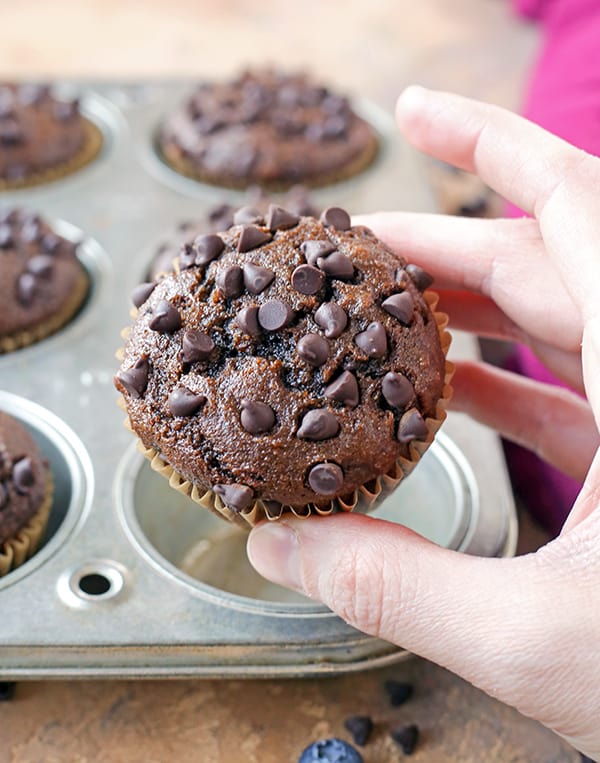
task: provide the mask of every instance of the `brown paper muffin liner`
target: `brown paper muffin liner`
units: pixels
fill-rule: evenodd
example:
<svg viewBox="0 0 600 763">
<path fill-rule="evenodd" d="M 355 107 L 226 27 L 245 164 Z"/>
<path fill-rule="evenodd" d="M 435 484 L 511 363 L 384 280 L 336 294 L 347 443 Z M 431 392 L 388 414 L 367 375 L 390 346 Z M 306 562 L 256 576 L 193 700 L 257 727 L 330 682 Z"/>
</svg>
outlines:
<svg viewBox="0 0 600 763">
<path fill-rule="evenodd" d="M 48 471 L 46 490 L 40 506 L 35 515 L 20 529 L 15 537 L 4 542 L 0 547 L 0 578 L 21 565 L 35 554 L 40 544 L 46 528 L 52 505 L 54 490 L 54 484 L 52 476 Z"/>
<path fill-rule="evenodd" d="M 43 322 L 13 334 L 5 336 L 0 336 L 0 354 L 7 353 L 30 345 L 43 339 L 59 330 L 73 318 L 82 305 L 87 295 L 90 286 L 88 277 L 82 265 L 81 276 L 78 280 L 61 310 Z"/>
<path fill-rule="evenodd" d="M 71 159 L 46 169 L 33 172 L 22 178 L 12 179 L 0 178 L 0 191 L 10 191 L 28 188 L 58 180 L 79 170 L 94 160 L 101 150 L 103 143 L 103 134 L 99 127 L 91 121 L 83 118 L 84 141 L 83 146 Z"/>
<path fill-rule="evenodd" d="M 275 192 L 284 191 L 300 181 L 306 187 L 320 187 L 343 181 L 361 173 L 373 162 L 379 150 L 379 139 L 373 134 L 373 138 L 360 154 L 351 161 L 334 171 L 321 174 L 311 178 L 304 178 L 287 182 L 283 181 L 261 182 L 256 179 L 244 178 L 221 177 L 208 173 L 204 173 L 193 163 L 182 158 L 169 156 L 157 142 L 156 150 L 164 162 L 172 169 L 180 174 L 200 182 L 231 189 L 242 190 L 257 184 L 268 191 Z"/>
<path fill-rule="evenodd" d="M 366 513 L 390 494 L 417 464 L 432 442 L 436 433 L 446 418 L 446 408 L 452 396 L 451 379 L 454 373 L 454 365 L 446 359 L 452 336 L 447 332 L 448 316 L 435 310 L 440 298 L 436 292 L 427 290 L 423 295 L 430 308 L 437 325 L 441 347 L 445 358 L 445 375 L 442 397 L 438 400 L 435 417 L 425 419 L 429 434 L 425 440 L 413 440 L 408 447 L 408 457 L 399 457 L 389 471 L 363 484 L 351 494 L 333 499 L 323 506 L 308 504 L 304 506 L 280 506 L 274 511 L 268 504 L 259 499 L 251 506 L 240 512 L 230 510 L 213 491 L 200 488 L 187 480 L 165 461 L 155 448 L 145 446 L 138 437 L 137 448 L 150 462 L 151 468 L 166 478 L 173 489 L 188 496 L 196 503 L 215 514 L 245 529 L 249 529 L 264 519 L 275 521 L 288 512 L 299 518 L 307 518 L 313 514 L 328 515 L 333 513 L 354 511 Z M 127 416 L 124 421 L 124 426 L 137 437 Z M 125 400 L 120 396 L 117 401 L 120 408 L 126 412 Z M 125 327 L 120 334 L 124 341 L 132 329 Z M 123 361 L 123 348 L 115 353 L 118 360 Z"/>
</svg>

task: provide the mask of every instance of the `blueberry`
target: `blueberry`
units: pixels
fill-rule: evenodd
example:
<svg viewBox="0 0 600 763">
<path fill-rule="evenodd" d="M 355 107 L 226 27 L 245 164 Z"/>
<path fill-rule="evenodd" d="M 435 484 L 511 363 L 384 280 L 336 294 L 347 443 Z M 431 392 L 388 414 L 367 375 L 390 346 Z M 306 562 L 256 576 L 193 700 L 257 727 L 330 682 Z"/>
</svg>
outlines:
<svg viewBox="0 0 600 763">
<path fill-rule="evenodd" d="M 343 740 L 336 738 L 330 738 L 315 742 L 308 746 L 302 753 L 298 763 L 364 763 L 363 758 L 353 746 Z"/>
</svg>

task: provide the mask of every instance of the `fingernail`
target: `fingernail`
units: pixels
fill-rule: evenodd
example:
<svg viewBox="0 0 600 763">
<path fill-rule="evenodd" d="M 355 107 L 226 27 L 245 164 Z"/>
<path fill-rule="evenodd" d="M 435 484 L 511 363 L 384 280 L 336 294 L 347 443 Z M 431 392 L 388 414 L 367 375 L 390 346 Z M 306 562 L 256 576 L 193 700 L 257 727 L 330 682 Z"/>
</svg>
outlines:
<svg viewBox="0 0 600 763">
<path fill-rule="evenodd" d="M 283 521 L 275 523 L 266 523 L 256 528 L 252 531 L 248 540 L 247 549 L 248 556 L 253 567 L 264 577 L 280 585 L 302 592 L 303 588 L 301 580 L 298 537 L 293 529 Z"/>
<path fill-rule="evenodd" d="M 398 100 L 398 106 L 401 106 L 403 111 L 418 111 L 420 109 L 427 98 L 427 90 L 421 86 L 415 85 L 410 85 L 401 94 Z"/>
</svg>

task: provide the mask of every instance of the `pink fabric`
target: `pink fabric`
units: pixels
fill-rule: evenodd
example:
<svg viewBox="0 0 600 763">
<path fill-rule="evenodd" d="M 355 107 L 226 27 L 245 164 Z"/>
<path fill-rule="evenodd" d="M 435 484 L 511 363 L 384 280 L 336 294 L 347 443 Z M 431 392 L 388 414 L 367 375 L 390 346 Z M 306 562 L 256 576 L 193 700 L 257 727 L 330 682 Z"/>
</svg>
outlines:
<svg viewBox="0 0 600 763">
<path fill-rule="evenodd" d="M 600 155 L 600 2 L 596 0 L 513 0 L 513 7 L 524 16 L 541 20 L 544 28 L 542 50 L 532 73 L 524 109 L 526 117 L 573 144 L 593 154 Z M 514 485 L 534 515 L 554 533 L 558 532 L 580 488 L 579 483 L 552 468 L 530 453 L 508 443 L 507 456 Z M 527 347 L 518 347 L 513 360 L 513 367 L 523 374 L 541 381 L 563 386 L 540 362 Z M 523 216 L 522 211 L 509 204 L 507 211 L 508 216 Z"/>
</svg>

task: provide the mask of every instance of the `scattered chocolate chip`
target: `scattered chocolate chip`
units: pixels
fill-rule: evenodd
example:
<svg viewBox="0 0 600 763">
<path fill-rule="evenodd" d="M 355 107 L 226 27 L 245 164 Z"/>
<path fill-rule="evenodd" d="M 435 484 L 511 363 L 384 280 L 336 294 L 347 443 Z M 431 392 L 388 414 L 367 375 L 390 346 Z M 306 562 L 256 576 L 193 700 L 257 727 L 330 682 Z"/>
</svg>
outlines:
<svg viewBox="0 0 600 763">
<path fill-rule="evenodd" d="M 402 290 L 406 290 L 408 286 L 409 277 L 407 273 L 403 268 L 400 268 L 395 271 L 394 277 L 396 282 Z"/>
<path fill-rule="evenodd" d="M 392 680 L 389 680 L 384 683 L 384 688 L 389 697 L 390 703 L 394 708 L 403 704 L 413 696 L 413 685 L 409 683 Z"/>
<path fill-rule="evenodd" d="M 17 93 L 19 101 L 24 105 L 36 105 L 49 96 L 50 92 L 50 86 L 30 83 L 26 83 L 19 86 Z"/>
<path fill-rule="evenodd" d="M 32 301 L 34 296 L 36 284 L 35 277 L 33 274 L 27 272 L 20 275 L 17 281 L 17 294 L 19 302 L 24 306 L 28 306 Z"/>
<path fill-rule="evenodd" d="M 309 122 L 304 128 L 304 136 L 307 140 L 312 142 L 317 143 L 321 142 L 324 138 L 324 128 L 322 124 L 318 122 Z"/>
<path fill-rule="evenodd" d="M 291 282 L 294 289 L 303 294 L 312 295 L 318 292 L 321 288 L 324 282 L 324 274 L 319 269 L 307 264 L 296 267 L 291 276 Z"/>
<path fill-rule="evenodd" d="M 269 206 L 266 221 L 266 226 L 272 231 L 289 229 L 297 225 L 299 221 L 299 217 L 296 215 L 281 207 L 271 204 Z"/>
<path fill-rule="evenodd" d="M 405 269 L 416 287 L 421 292 L 428 288 L 432 285 L 434 279 L 431 275 L 417 265 L 412 264 L 408 264 Z"/>
<path fill-rule="evenodd" d="M 195 393 L 184 386 L 178 386 L 173 389 L 168 398 L 167 403 L 168 410 L 175 416 L 180 417 L 185 417 L 192 416 L 203 406 L 207 398 L 203 395 Z"/>
<path fill-rule="evenodd" d="M 381 358 L 385 356 L 387 352 L 387 339 L 385 329 L 381 323 L 376 321 L 369 324 L 366 330 L 357 334 L 354 339 L 357 346 L 366 354 L 371 358 Z"/>
<path fill-rule="evenodd" d="M 190 268 L 195 265 L 196 261 L 196 252 L 191 244 L 187 243 L 181 247 L 179 255 L 179 266 L 181 270 L 184 270 Z"/>
<path fill-rule="evenodd" d="M 231 299 L 240 296 L 243 291 L 244 286 L 243 279 L 243 272 L 241 267 L 236 265 L 232 265 L 218 271 L 215 280 L 217 286 L 226 299 Z"/>
<path fill-rule="evenodd" d="M 324 112 L 330 114 L 339 114 L 348 110 L 349 108 L 349 102 L 346 97 L 330 94 L 325 97 L 321 103 L 321 107 Z"/>
<path fill-rule="evenodd" d="M 390 734 L 392 738 L 401 748 L 405 755 L 411 755 L 414 753 L 419 737 L 419 730 L 417 724 L 411 724 L 393 730 Z"/>
<path fill-rule="evenodd" d="M 236 512 L 240 512 L 251 506 L 253 499 L 253 492 L 251 488 L 245 485 L 237 484 L 218 484 L 213 487 L 213 491 L 220 497 L 225 505 L 230 509 Z"/>
<path fill-rule="evenodd" d="M 35 276 L 38 277 L 45 278 L 50 275 L 54 266 L 54 258 L 49 255 L 40 254 L 32 257 L 27 264 L 27 270 Z"/>
<path fill-rule="evenodd" d="M 266 331 L 275 331 L 280 329 L 289 324 L 293 317 L 293 311 L 288 304 L 279 300 L 269 300 L 261 305 L 258 312 L 258 322 Z"/>
<path fill-rule="evenodd" d="M 320 367 L 325 363 L 329 355 L 329 344 L 327 340 L 319 335 L 315 334 L 307 334 L 300 339 L 296 346 L 296 351 L 300 357 L 314 367 Z"/>
<path fill-rule="evenodd" d="M 60 121 L 68 121 L 71 119 L 75 118 L 79 110 L 79 99 L 71 99 L 73 100 L 56 102 L 53 107 L 54 117 Z"/>
<path fill-rule="evenodd" d="M 182 323 L 181 316 L 178 310 L 166 300 L 161 300 L 154 309 L 152 318 L 149 323 L 149 328 L 160 333 L 173 333 L 181 327 Z"/>
<path fill-rule="evenodd" d="M 264 218 L 257 209 L 250 206 L 243 206 L 236 210 L 233 216 L 233 224 L 237 225 L 256 224 L 264 224 Z"/>
<path fill-rule="evenodd" d="M 251 293 L 256 295 L 264 291 L 275 278 L 275 274 L 273 270 L 251 263 L 245 263 L 243 267 L 243 279 L 245 288 Z"/>
<path fill-rule="evenodd" d="M 244 253 L 263 245 L 272 240 L 272 234 L 253 225 L 245 225 L 242 229 L 237 248 L 240 253 Z"/>
<path fill-rule="evenodd" d="M 392 372 L 388 372 L 382 379 L 382 392 L 385 399 L 389 405 L 395 408 L 402 409 L 415 398 L 415 392 L 412 384 L 406 377 L 400 374 Z"/>
<path fill-rule="evenodd" d="M 149 371 L 149 364 L 147 358 L 143 357 L 136 361 L 136 363 L 126 371 L 120 371 L 116 374 L 116 378 L 125 388 L 133 398 L 141 398 L 147 386 Z"/>
<path fill-rule="evenodd" d="M 15 488 L 20 495 L 27 495 L 35 483 L 35 478 L 32 461 L 29 457 L 19 459 L 13 466 L 12 473 L 12 478 Z"/>
<path fill-rule="evenodd" d="M 319 257 L 317 260 L 317 266 L 328 275 L 335 278 L 344 279 L 351 279 L 354 275 L 354 268 L 351 259 L 337 250 L 325 257 Z"/>
<path fill-rule="evenodd" d="M 131 300 L 135 307 L 138 308 L 146 301 L 156 286 L 156 282 L 143 282 L 134 288 L 131 294 Z"/>
<path fill-rule="evenodd" d="M 42 236 L 40 243 L 41 248 L 44 253 L 49 254 L 55 254 L 60 245 L 60 240 L 55 234 L 51 233 L 47 233 Z"/>
<path fill-rule="evenodd" d="M 10 248 L 14 246 L 14 240 L 10 226 L 4 223 L 0 225 L 0 249 L 6 249 Z"/>
<path fill-rule="evenodd" d="M 320 463 L 311 468 L 308 475 L 308 482 L 313 491 L 319 495 L 328 496 L 333 496 L 342 488 L 344 481 L 344 476 L 342 470 L 337 464 L 331 463 Z"/>
<path fill-rule="evenodd" d="M 323 138 L 328 139 L 337 139 L 342 137 L 346 134 L 348 127 L 348 121 L 344 115 L 332 115 L 325 120 L 322 127 Z"/>
<path fill-rule="evenodd" d="M 258 321 L 258 314 L 259 310 L 258 306 L 253 305 L 242 308 L 234 320 L 235 325 L 245 333 L 255 338 L 261 335 L 261 330 Z"/>
<path fill-rule="evenodd" d="M 319 240 L 307 240 L 301 244 L 300 248 L 306 259 L 308 264 L 315 265 L 318 259 L 332 253 L 336 250 L 336 247 L 327 241 Z"/>
<path fill-rule="evenodd" d="M 268 431 L 273 428 L 276 420 L 275 413 L 269 405 L 261 402 L 244 399 L 241 403 L 241 411 L 240 420 L 243 428 L 252 434 L 260 434 Z"/>
<path fill-rule="evenodd" d="M 345 728 L 352 734 L 354 743 L 361 746 L 366 745 L 369 739 L 373 729 L 373 724 L 372 720 L 369 716 L 355 715 L 347 718 L 344 722 Z"/>
<path fill-rule="evenodd" d="M 400 293 L 394 294 L 382 302 L 382 307 L 391 315 L 397 319 L 403 324 L 407 326 L 412 322 L 414 307 L 414 301 L 412 296 L 408 290 Z"/>
<path fill-rule="evenodd" d="M 194 240 L 193 247 L 196 253 L 195 260 L 195 265 L 206 265 L 219 256 L 225 247 L 224 241 L 218 235 L 212 234 L 198 235 Z"/>
<path fill-rule="evenodd" d="M 330 227 L 342 231 L 348 230 L 351 226 L 351 222 L 349 214 L 344 210 L 338 207 L 329 207 L 322 212 L 320 220 L 326 227 Z"/>
<path fill-rule="evenodd" d="M 338 401 L 349 407 L 353 408 L 357 406 L 359 402 L 360 396 L 358 383 L 356 378 L 350 371 L 343 371 L 341 375 L 333 382 L 326 387 L 324 391 L 325 397 Z"/>
<path fill-rule="evenodd" d="M 339 421 L 334 414 L 325 409 L 315 409 L 307 412 L 304 416 L 297 432 L 297 436 L 302 439 L 317 441 L 325 440 L 335 436 L 339 433 L 340 427 Z"/>
<path fill-rule="evenodd" d="M 41 224 L 41 218 L 37 215 L 31 215 L 26 218 L 21 229 L 21 236 L 23 240 L 29 243 L 37 241 L 41 236 L 42 231 Z"/>
<path fill-rule="evenodd" d="M 224 230 L 232 226 L 234 217 L 235 209 L 232 205 L 226 203 L 222 203 L 209 211 L 208 216 L 209 221 L 216 226 Z"/>
<path fill-rule="evenodd" d="M 327 338 L 338 338 L 343 332 L 347 325 L 347 316 L 344 310 L 337 304 L 333 302 L 322 303 L 315 313 L 314 318 L 315 322 L 323 329 Z"/>
<path fill-rule="evenodd" d="M 315 742 L 305 748 L 300 757 L 298 763 L 364 763 L 363 758 L 357 750 L 344 740 L 333 737 Z"/>
<path fill-rule="evenodd" d="M 397 438 L 401 443 L 406 444 L 416 439 L 425 439 L 428 434 L 428 428 L 421 414 L 416 408 L 413 408 L 402 415 L 398 427 L 397 434 Z"/>
<path fill-rule="evenodd" d="M 208 359 L 215 347 L 214 341 L 208 334 L 196 329 L 192 329 L 185 332 L 183 336 L 181 358 L 184 363 L 192 363 Z"/>
</svg>

